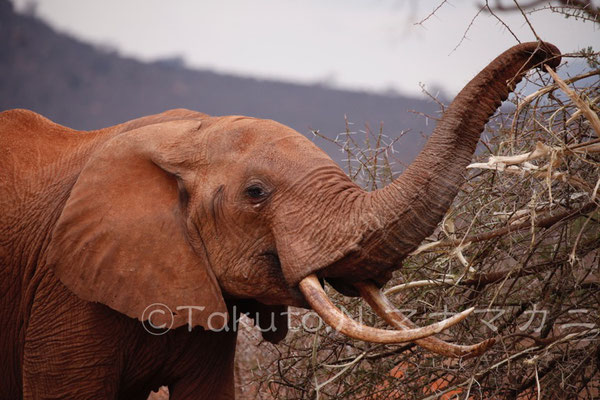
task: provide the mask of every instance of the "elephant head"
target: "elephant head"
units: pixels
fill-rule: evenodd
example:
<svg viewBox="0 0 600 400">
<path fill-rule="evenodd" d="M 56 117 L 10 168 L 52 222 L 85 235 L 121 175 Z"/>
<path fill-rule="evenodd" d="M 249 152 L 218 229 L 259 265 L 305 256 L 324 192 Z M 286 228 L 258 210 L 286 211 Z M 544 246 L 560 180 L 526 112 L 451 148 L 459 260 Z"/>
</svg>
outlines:
<svg viewBox="0 0 600 400">
<path fill-rule="evenodd" d="M 208 328 L 210 313 L 225 313 L 227 299 L 254 299 L 265 305 L 310 306 L 329 323 L 352 337 L 383 343 L 417 340 L 434 349 L 441 343 L 423 339 L 466 317 L 470 310 L 430 327 L 401 330 L 382 330 L 363 326 L 346 317 L 329 302 L 318 279 L 326 279 L 346 295 L 361 294 L 383 315 L 396 315 L 377 290 L 410 252 L 433 231 L 453 201 L 486 121 L 528 70 L 543 63 L 555 68 L 561 59 L 557 48 L 547 43 L 526 43 L 513 47 L 494 60 L 461 91 L 445 113 L 421 153 L 400 177 L 383 189 L 368 193 L 352 182 L 326 154 L 298 132 L 273 121 L 236 116 L 212 117 L 203 115 L 142 126 L 122 132 L 110 131 L 110 138 L 94 148 L 73 187 L 53 234 L 48 258 L 56 274 L 69 289 L 85 300 L 100 302 L 131 317 L 145 319 L 144 310 L 152 303 L 165 303 L 174 313 L 174 328 L 188 322 L 186 311 L 177 311 L 179 306 L 203 306 L 193 323 Z M 458 348 L 446 348 L 446 354 L 462 354 Z M 410 328 L 391 318 L 390 322 L 400 328 Z"/>
</svg>

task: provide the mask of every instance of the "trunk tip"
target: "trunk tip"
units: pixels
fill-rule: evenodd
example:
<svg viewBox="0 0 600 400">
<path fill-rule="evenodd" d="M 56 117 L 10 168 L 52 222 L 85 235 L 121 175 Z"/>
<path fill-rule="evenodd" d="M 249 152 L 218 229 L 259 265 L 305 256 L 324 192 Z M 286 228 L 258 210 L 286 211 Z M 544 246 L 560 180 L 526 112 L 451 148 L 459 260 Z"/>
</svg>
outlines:
<svg viewBox="0 0 600 400">
<path fill-rule="evenodd" d="M 561 61 L 561 51 L 554 45 L 548 42 L 538 41 L 540 42 L 534 42 L 524 43 L 518 47 L 523 46 L 523 50 L 530 55 L 529 63 L 531 68 L 538 67 L 543 69 L 545 64 L 554 70 L 558 67 Z"/>
</svg>

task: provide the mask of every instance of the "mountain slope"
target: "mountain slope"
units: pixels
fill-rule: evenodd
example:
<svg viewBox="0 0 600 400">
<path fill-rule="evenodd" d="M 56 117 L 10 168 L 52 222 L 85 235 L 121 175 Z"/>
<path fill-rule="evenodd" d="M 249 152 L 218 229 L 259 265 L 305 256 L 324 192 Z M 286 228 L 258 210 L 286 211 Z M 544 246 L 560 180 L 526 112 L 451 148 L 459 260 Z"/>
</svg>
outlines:
<svg viewBox="0 0 600 400">
<path fill-rule="evenodd" d="M 412 109 L 433 115 L 438 107 L 430 102 L 409 97 L 380 95 L 331 89 L 317 85 L 301 85 L 224 75 L 208 71 L 186 69 L 173 62 L 143 63 L 81 42 L 64 34 L 58 33 L 36 18 L 14 13 L 11 4 L 5 0 L 0 1 L 0 110 L 20 107 L 34 110 L 62 124 L 79 129 L 95 129 L 171 108 L 189 108 L 215 115 L 238 114 L 274 119 L 310 136 L 310 129 L 316 129 L 331 138 L 345 130 L 344 114 L 355 124 L 352 129 L 358 131 L 367 123 L 377 132 L 381 120 L 385 123 L 385 132 L 394 137 L 403 130 L 413 130 L 397 146 L 400 160 L 407 162 L 415 156 L 422 142 L 419 132 L 429 132 L 431 128 L 425 126 L 425 119 L 408 111 Z M 336 146 L 323 140 L 316 143 L 339 162 L 342 157 Z"/>
</svg>

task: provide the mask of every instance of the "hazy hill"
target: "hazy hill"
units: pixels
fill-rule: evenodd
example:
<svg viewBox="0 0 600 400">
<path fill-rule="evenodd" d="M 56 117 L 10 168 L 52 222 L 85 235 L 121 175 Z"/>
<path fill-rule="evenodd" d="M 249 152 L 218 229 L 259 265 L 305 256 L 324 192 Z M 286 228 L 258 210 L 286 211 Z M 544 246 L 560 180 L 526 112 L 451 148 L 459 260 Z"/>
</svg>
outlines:
<svg viewBox="0 0 600 400">
<path fill-rule="evenodd" d="M 114 124 L 143 115 L 159 112 L 171 108 L 189 108 L 215 115 L 238 114 L 274 119 L 308 135 L 311 128 L 333 137 L 345 129 L 344 114 L 354 123 L 353 130 L 364 129 L 365 122 L 377 130 L 381 120 L 385 123 L 385 132 L 393 137 L 403 130 L 413 130 L 397 148 L 403 161 L 414 158 L 422 142 L 420 132 L 430 133 L 432 127 L 425 127 L 425 119 L 408 111 L 415 110 L 433 115 L 438 108 L 431 102 L 408 97 L 379 95 L 333 89 L 317 85 L 302 85 L 232 76 L 201 70 L 186 69 L 176 59 L 153 63 L 144 63 L 90 45 L 55 31 L 36 18 L 14 13 L 11 4 L 6 0 L 0 1 L 0 110 L 20 107 L 34 110 L 62 124 L 79 129 L 94 129 Z M 342 155 L 334 146 L 320 139 L 317 143 L 339 161 Z"/>
</svg>

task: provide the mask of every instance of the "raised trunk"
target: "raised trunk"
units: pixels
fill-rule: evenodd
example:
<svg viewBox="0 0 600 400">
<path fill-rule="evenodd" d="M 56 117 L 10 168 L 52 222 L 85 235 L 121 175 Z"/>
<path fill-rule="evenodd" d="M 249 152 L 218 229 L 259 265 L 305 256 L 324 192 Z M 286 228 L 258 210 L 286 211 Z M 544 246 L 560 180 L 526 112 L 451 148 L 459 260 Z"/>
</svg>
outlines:
<svg viewBox="0 0 600 400">
<path fill-rule="evenodd" d="M 560 63 L 560 52 L 554 45 L 538 42 L 519 44 L 506 51 L 494 60 L 472 80 L 467 85 L 457 96 L 444 114 L 424 148 L 415 160 L 399 178 L 385 188 L 368 194 L 359 213 L 368 213 L 367 227 L 360 245 L 362 255 L 360 263 L 362 268 L 372 269 L 368 274 L 373 274 L 377 268 L 393 268 L 428 236 L 432 233 L 450 206 L 464 180 L 463 173 L 471 160 L 481 133 L 487 121 L 529 69 L 547 64 L 554 68 Z M 343 263 L 336 263 L 335 269 L 344 269 Z M 343 275 L 338 271 L 332 271 L 336 275 Z"/>
<path fill-rule="evenodd" d="M 426 145 L 417 158 L 401 176 L 385 188 L 371 193 L 364 192 L 347 180 L 338 168 L 328 163 L 320 167 L 308 190 L 295 194 L 294 199 L 310 200 L 311 216 L 296 211 L 305 208 L 296 206 L 292 200 L 285 203 L 286 209 L 280 212 L 281 217 L 276 224 L 277 250 L 285 278 L 290 286 L 294 286 L 311 273 L 326 279 L 345 295 L 359 295 L 351 283 L 370 279 L 380 284 L 388 280 L 393 270 L 398 268 L 404 258 L 431 234 L 450 206 L 464 180 L 463 174 L 473 155 L 480 135 L 487 121 L 529 69 L 546 64 L 554 68 L 560 63 L 560 51 L 552 44 L 533 42 L 514 46 L 495 59 L 460 92 L 444 114 Z"/>
</svg>

